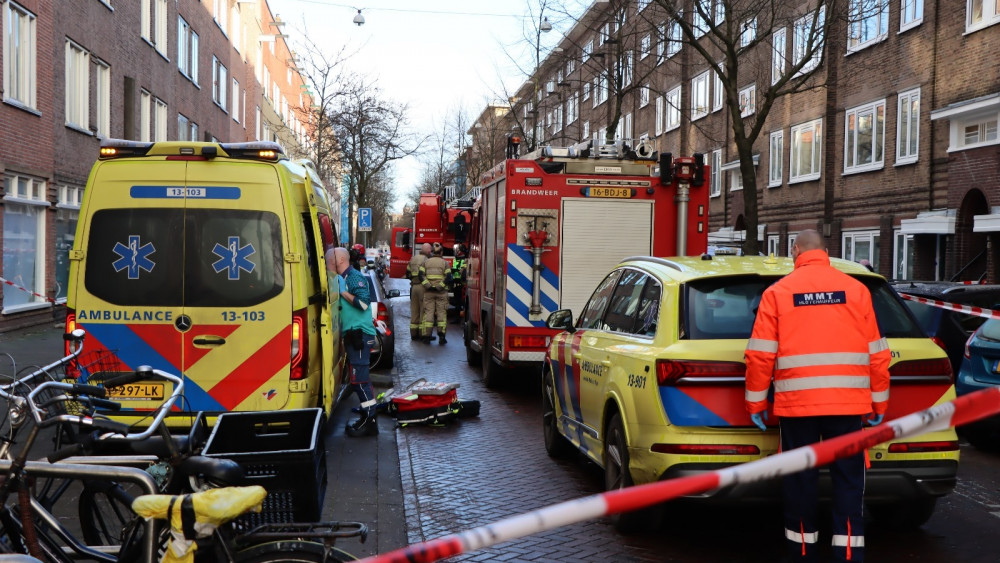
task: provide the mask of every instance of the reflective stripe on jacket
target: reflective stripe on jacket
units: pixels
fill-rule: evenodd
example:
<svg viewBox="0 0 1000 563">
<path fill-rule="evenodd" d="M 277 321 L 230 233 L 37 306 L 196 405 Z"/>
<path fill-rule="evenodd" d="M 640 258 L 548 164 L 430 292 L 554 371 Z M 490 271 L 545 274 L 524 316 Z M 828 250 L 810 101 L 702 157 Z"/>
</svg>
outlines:
<svg viewBox="0 0 1000 563">
<path fill-rule="evenodd" d="M 407 267 L 406 276 L 411 281 L 411 285 L 419 283 L 419 271 L 421 267 L 427 259 L 427 256 L 419 252 L 413 255 L 410 260 Z"/>
<path fill-rule="evenodd" d="M 444 291 L 447 289 L 445 283 L 445 275 L 450 269 L 446 261 L 441 256 L 432 256 L 426 260 L 420 268 L 420 280 L 426 289 L 433 291 Z"/>
<path fill-rule="evenodd" d="M 746 408 L 752 414 L 767 409 L 767 396 L 773 378 L 774 387 L 774 413 L 778 416 L 862 415 L 872 412 L 884 415 L 889 397 L 889 374 L 890 352 L 885 339 L 880 336 L 869 290 L 862 283 L 832 267 L 825 251 L 816 249 L 798 255 L 793 271 L 764 291 L 746 352 Z"/>
</svg>

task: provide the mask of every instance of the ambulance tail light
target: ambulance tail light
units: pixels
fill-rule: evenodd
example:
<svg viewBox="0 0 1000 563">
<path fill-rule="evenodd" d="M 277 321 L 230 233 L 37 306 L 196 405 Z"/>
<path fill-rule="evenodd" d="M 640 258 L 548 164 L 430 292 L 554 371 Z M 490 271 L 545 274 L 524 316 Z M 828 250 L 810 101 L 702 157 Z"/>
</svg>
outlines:
<svg viewBox="0 0 1000 563">
<path fill-rule="evenodd" d="M 532 335 L 511 335 L 509 339 L 510 347 L 513 348 L 545 348 L 548 344 L 548 339 L 546 336 Z"/>
<path fill-rule="evenodd" d="M 931 441 L 927 442 L 906 442 L 889 444 L 888 453 L 918 453 L 939 452 L 956 451 L 960 450 L 958 441 Z"/>
<path fill-rule="evenodd" d="M 737 444 L 668 444 L 658 443 L 652 445 L 651 450 L 657 453 L 684 455 L 739 455 L 743 456 L 754 455 L 760 455 L 760 451 L 759 447 L 755 445 Z"/>
<path fill-rule="evenodd" d="M 656 367 L 657 381 L 660 386 L 677 385 L 701 385 L 722 384 L 743 385 L 745 381 L 745 364 L 738 362 L 676 360 L 657 360 Z"/>
<path fill-rule="evenodd" d="M 75 310 L 67 307 L 65 323 L 65 329 L 64 333 L 68 334 L 77 328 Z M 77 362 L 73 361 L 65 366 L 65 374 L 67 379 L 75 379 L 79 377 L 79 368 Z M 64 347 L 64 356 L 68 356 L 71 352 L 70 342 L 65 340 Z"/>
<path fill-rule="evenodd" d="M 930 339 L 943 350 L 947 351 L 946 345 L 943 340 L 939 337 L 935 336 L 931 336 Z"/>
<path fill-rule="evenodd" d="M 307 326 L 307 309 L 302 309 L 293 313 L 291 328 L 291 352 L 290 375 L 290 380 L 300 380 L 306 377 L 306 367 L 308 355 Z"/>
<path fill-rule="evenodd" d="M 893 365 L 889 369 L 890 376 L 893 382 L 908 382 L 929 383 L 938 381 L 952 383 L 954 378 L 950 362 L 946 357 L 938 359 L 927 359 L 900 361 Z"/>
</svg>

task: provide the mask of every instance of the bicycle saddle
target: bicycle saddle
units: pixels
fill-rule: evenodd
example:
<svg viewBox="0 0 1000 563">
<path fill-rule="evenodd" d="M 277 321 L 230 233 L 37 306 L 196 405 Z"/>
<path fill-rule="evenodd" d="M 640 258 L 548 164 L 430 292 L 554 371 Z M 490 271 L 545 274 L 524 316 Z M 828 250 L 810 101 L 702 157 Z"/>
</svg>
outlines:
<svg viewBox="0 0 1000 563">
<path fill-rule="evenodd" d="M 244 482 L 244 473 L 242 467 L 236 462 L 229 459 L 195 455 L 185 459 L 176 467 L 182 474 L 190 476 L 202 476 L 213 484 L 224 485 L 235 485 Z"/>
</svg>

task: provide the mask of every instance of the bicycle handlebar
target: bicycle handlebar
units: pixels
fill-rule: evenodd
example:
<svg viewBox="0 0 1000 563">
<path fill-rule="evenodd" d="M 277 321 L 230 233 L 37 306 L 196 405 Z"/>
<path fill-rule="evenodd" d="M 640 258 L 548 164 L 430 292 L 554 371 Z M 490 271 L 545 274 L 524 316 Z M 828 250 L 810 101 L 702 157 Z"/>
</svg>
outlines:
<svg viewBox="0 0 1000 563">
<path fill-rule="evenodd" d="M 63 334 L 63 339 L 70 342 L 71 350 L 70 354 L 36 370 L 28 375 L 18 378 L 8 384 L 0 385 L 0 398 L 19 404 L 23 401 L 17 396 L 14 390 L 19 386 L 24 385 L 31 385 L 35 379 L 41 376 L 49 376 L 49 371 L 62 366 L 77 358 L 83 349 L 83 343 L 86 333 L 83 329 L 76 329 L 68 333 Z"/>
</svg>

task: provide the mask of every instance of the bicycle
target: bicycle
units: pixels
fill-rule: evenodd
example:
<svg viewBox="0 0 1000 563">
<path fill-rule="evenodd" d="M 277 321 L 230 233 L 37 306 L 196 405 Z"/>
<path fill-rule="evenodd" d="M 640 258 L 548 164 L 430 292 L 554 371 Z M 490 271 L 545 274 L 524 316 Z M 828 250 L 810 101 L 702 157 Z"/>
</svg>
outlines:
<svg viewBox="0 0 1000 563">
<path fill-rule="evenodd" d="M 10 386 L 0 386 L 0 398 L 8 400 L 17 412 L 26 408 L 34 422 L 24 446 L 14 459 L 0 461 L 0 472 L 7 476 L 0 488 L 0 521 L 4 541 L 0 543 L 0 550 L 28 553 L 45 561 L 69 562 L 82 558 L 99 561 L 140 561 L 152 563 L 164 544 L 164 527 L 155 520 L 141 521 L 133 518 L 121 531 L 122 544 L 117 546 L 88 546 L 59 523 L 33 495 L 30 480 L 33 476 L 135 483 L 147 496 L 159 492 L 159 484 L 145 471 L 131 467 L 104 465 L 106 458 L 96 458 L 94 464 L 51 462 L 93 449 L 99 444 L 147 441 L 157 429 L 165 428 L 163 420 L 170 408 L 183 393 L 183 379 L 165 372 L 140 367 L 135 373 L 105 381 L 105 387 L 50 381 L 40 384 L 23 397 L 10 393 Z M 355 558 L 332 545 L 336 539 L 353 536 L 367 537 L 367 526 L 352 522 L 324 522 L 309 524 L 263 525 L 242 534 L 231 527 L 221 527 L 213 531 L 201 555 L 208 560 L 266 562 L 279 561 L 347 561 Z M 133 433 L 123 424 L 93 416 L 94 408 L 115 409 L 118 404 L 106 399 L 106 389 L 154 376 L 173 383 L 173 392 L 157 411 L 149 427 L 143 432 Z M 50 463 L 26 461 L 41 429 L 64 424 L 73 424 L 85 430 L 80 442 L 49 455 Z M 83 414 L 51 413 L 51 407 L 67 400 L 83 405 Z M 17 504 L 7 502 L 12 492 L 17 492 Z"/>
</svg>

